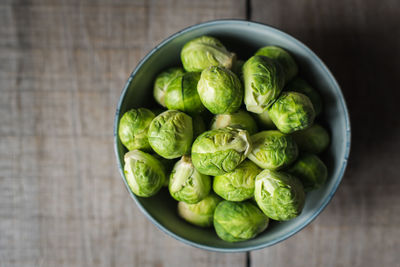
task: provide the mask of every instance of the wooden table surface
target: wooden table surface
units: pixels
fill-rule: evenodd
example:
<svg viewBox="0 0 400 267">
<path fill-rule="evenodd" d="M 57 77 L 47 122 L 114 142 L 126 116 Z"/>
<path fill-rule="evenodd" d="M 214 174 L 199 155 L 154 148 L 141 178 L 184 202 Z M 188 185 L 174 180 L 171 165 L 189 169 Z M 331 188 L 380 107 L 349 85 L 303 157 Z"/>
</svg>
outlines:
<svg viewBox="0 0 400 267">
<path fill-rule="evenodd" d="M 229 0 L 175 1 L 117 0 L 84 1 L 74 0 L 55 1 L 47 0 L 0 0 L 0 266 L 157 266 L 192 266 L 312 266 L 400 266 L 400 121 L 399 117 L 400 85 L 400 0 L 295 0 Z M 295 236 L 275 246 L 250 253 L 226 254 L 208 252 L 185 245 L 161 232 L 144 217 L 130 198 L 119 176 L 114 156 L 112 132 L 114 111 L 123 86 L 130 72 L 152 47 L 171 34 L 187 26 L 217 18 L 240 18 L 263 22 L 282 29 L 310 46 L 329 66 L 341 85 L 350 110 L 353 134 L 351 155 L 347 171 L 334 199 L 315 221 Z"/>
</svg>

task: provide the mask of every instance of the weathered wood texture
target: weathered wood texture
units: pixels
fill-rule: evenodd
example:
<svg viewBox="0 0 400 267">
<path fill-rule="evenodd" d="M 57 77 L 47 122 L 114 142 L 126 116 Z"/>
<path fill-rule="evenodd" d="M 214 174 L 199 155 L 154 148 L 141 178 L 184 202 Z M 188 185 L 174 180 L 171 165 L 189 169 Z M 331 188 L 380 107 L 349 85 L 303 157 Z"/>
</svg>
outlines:
<svg viewBox="0 0 400 267">
<path fill-rule="evenodd" d="M 0 6 L 0 266 L 245 266 L 245 254 L 216 254 L 189 247 L 165 235 L 149 223 L 130 199 L 118 174 L 112 146 L 112 125 L 115 106 L 123 85 L 133 67 L 153 46 L 172 33 L 192 24 L 211 19 L 228 17 L 245 18 L 245 1 L 223 0 L 184 1 L 78 0 L 53 1 L 49 0 L 22 1 L 2 0 Z M 400 5 L 398 0 L 366 1 L 268 0 L 251 0 L 252 19 L 276 26 L 299 38 L 317 52 L 331 69 L 341 84 L 350 109 L 353 129 L 353 142 L 348 171 L 338 192 L 329 206 L 311 225 L 290 239 L 273 247 L 251 253 L 252 266 L 397 266 L 399 262 L 400 182 L 397 167 L 400 162 L 400 123 L 398 118 L 400 43 L 400 30 L 398 23 Z"/>
<path fill-rule="evenodd" d="M 227 17 L 245 18 L 245 1 L 224 0 L 184 1 L 77 1 L 8 1 L 0 1 L 0 256 L 0 267 L 45 266 L 245 266 L 245 254 L 234 255 L 211 253 L 184 245 L 161 232 L 144 217 L 130 198 L 118 173 L 112 144 L 113 118 L 118 97 L 129 74 L 138 62 L 150 49 L 167 36 L 187 26 L 211 19 Z"/>
<path fill-rule="evenodd" d="M 333 200 L 323 213 L 308 227 L 290 239 L 273 247 L 252 253 L 253 266 L 377 266 L 398 266 L 400 261 L 400 196 L 400 184 L 398 167 L 400 163 L 400 128 L 399 107 L 400 92 L 397 87 L 400 83 L 400 29 L 399 25 L 400 9 L 400 2 L 396 0 L 370 1 L 360 0 L 339 0 L 335 1 L 305 0 L 292 1 L 288 0 L 252 0 L 252 19 L 278 27 L 301 40 L 317 53 L 325 62 L 337 78 L 342 87 L 351 114 L 352 132 L 352 149 L 348 168 L 342 183 Z"/>
</svg>

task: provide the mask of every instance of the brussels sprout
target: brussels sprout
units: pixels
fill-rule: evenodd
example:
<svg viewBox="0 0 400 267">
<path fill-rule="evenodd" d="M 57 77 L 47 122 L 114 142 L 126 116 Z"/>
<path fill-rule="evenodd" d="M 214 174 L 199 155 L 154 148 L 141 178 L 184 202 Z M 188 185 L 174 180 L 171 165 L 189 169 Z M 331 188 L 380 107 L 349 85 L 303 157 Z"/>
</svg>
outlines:
<svg viewBox="0 0 400 267">
<path fill-rule="evenodd" d="M 203 118 L 199 115 L 195 115 L 192 117 L 193 127 L 193 135 L 194 139 L 201 134 L 206 131 L 206 127 Z"/>
<path fill-rule="evenodd" d="M 217 176 L 233 171 L 247 156 L 251 150 L 251 146 L 250 137 L 248 131 L 234 128 L 227 127 L 208 131 L 200 135 L 194 142 L 192 148 L 192 160 L 196 169 L 203 174 Z"/>
<path fill-rule="evenodd" d="M 246 61 L 240 60 L 236 60 L 231 69 L 237 76 L 239 79 L 243 80 L 243 71 L 242 69 L 245 62 Z"/>
<path fill-rule="evenodd" d="M 246 130 L 251 134 L 255 134 L 258 130 L 257 125 L 255 121 L 251 115 L 248 112 L 241 110 L 238 111 L 232 114 L 221 114 L 215 115 L 212 122 L 211 129 L 215 129 L 228 127 L 237 128 L 241 129 Z"/>
<path fill-rule="evenodd" d="M 184 73 L 184 69 L 175 67 L 174 68 L 170 68 L 165 71 L 164 71 L 157 76 L 154 83 L 153 91 L 153 95 L 155 99 L 161 106 L 166 107 L 165 102 L 165 94 L 168 87 L 171 81 L 173 80 Z"/>
<path fill-rule="evenodd" d="M 232 201 L 242 201 L 254 197 L 254 187 L 255 177 L 262 171 L 254 163 L 248 160 L 245 160 L 232 172 L 219 176 L 215 176 L 213 183 L 213 188 L 216 194 L 227 200 Z"/>
<path fill-rule="evenodd" d="M 200 72 L 205 69 L 211 66 L 220 66 L 228 68 L 231 68 L 234 61 L 236 57 L 234 53 L 230 53 L 219 40 L 213 37 L 207 36 L 202 36 L 192 40 L 185 44 L 181 52 L 181 59 L 184 69 L 189 72 Z"/>
<path fill-rule="evenodd" d="M 125 154 L 124 159 L 125 163 L 124 168 L 124 172 L 126 180 L 130 188 L 135 195 L 143 197 L 149 197 L 154 195 L 158 192 L 165 182 L 166 179 L 165 172 L 163 165 L 156 158 L 149 154 L 138 150 L 134 150 Z"/>
<path fill-rule="evenodd" d="M 255 183 L 255 199 L 258 205 L 261 209 L 269 218 L 280 221 L 284 221 L 292 219 L 298 216 L 301 212 L 303 208 L 305 200 L 305 193 L 302 184 L 297 178 L 286 173 L 266 169 L 257 175 Z"/>
<path fill-rule="evenodd" d="M 263 131 L 251 136 L 252 146 L 253 144 L 253 149 L 248 156 L 248 158 L 260 167 L 266 169 L 264 168 L 275 170 L 281 169 L 289 165 L 297 159 L 298 153 L 298 148 L 294 140 L 291 135 L 286 135 L 276 130 L 270 130 L 268 131 Z"/>
<path fill-rule="evenodd" d="M 222 239 L 229 242 L 236 242 L 248 240 L 256 236 L 267 228 L 269 221 L 268 217 L 263 214 L 257 206 L 248 201 L 244 202 L 232 202 L 224 200 L 218 204 L 214 214 L 214 225 L 217 235 Z"/>
<path fill-rule="evenodd" d="M 310 85 L 304 80 L 298 77 L 294 79 L 291 82 L 285 86 L 284 90 L 287 91 L 292 91 L 301 93 L 305 95 L 309 98 L 313 105 L 316 115 L 320 114 L 322 110 L 322 101 L 321 97 L 317 91 Z"/>
<path fill-rule="evenodd" d="M 120 120 L 118 133 L 120 139 L 122 143 L 128 150 L 132 150 L 139 149 L 147 151 L 151 151 L 151 148 L 149 144 L 147 133 L 150 123 L 154 119 L 155 115 L 149 110 L 145 108 L 139 108 L 130 110 L 125 113 Z"/>
<path fill-rule="evenodd" d="M 168 110 L 155 117 L 149 126 L 148 137 L 149 142 L 154 151 L 161 156 L 168 159 L 176 158 L 182 156 L 190 151 L 190 147 L 193 139 L 192 121 L 191 117 L 182 112 L 174 110 Z"/>
<path fill-rule="evenodd" d="M 212 113 L 215 114 L 232 113 L 238 110 L 241 105 L 243 97 L 243 89 L 240 80 L 233 72 L 228 69 L 221 67 L 212 66 L 212 67 L 206 69 L 202 72 L 197 88 L 201 101 L 206 108 Z"/>
<path fill-rule="evenodd" d="M 328 146 L 330 142 L 329 134 L 323 127 L 318 124 L 315 124 L 310 127 L 304 130 L 295 132 L 292 135 L 298 146 L 301 151 L 309 152 L 311 153 L 318 154 L 325 150 Z"/>
<path fill-rule="evenodd" d="M 306 192 L 316 189 L 320 188 L 326 181 L 328 173 L 326 165 L 323 162 L 319 157 L 313 154 L 307 154 L 302 154 L 299 158 L 288 170 L 289 173 L 300 179 L 303 185 Z"/>
<path fill-rule="evenodd" d="M 222 199 L 215 194 L 211 193 L 198 203 L 194 204 L 188 204 L 182 201 L 178 203 L 178 214 L 184 219 L 188 222 L 201 227 L 209 227 L 213 225 L 213 218 L 215 209 L 218 204 Z"/>
<path fill-rule="evenodd" d="M 169 187 L 169 191 L 172 197 L 178 201 L 182 201 L 190 204 L 194 204 L 199 202 L 209 194 L 211 186 L 211 181 L 209 176 L 199 173 L 194 167 L 191 160 L 190 156 L 183 156 L 175 165 L 170 175 Z"/>
<path fill-rule="evenodd" d="M 295 61 L 291 55 L 285 50 L 279 47 L 273 46 L 268 46 L 261 48 L 254 54 L 268 57 L 269 58 L 277 61 L 281 66 L 283 70 L 285 78 L 285 82 L 289 81 L 297 75 L 298 71 L 298 67 Z"/>
<path fill-rule="evenodd" d="M 165 98 L 165 103 L 168 109 L 175 110 L 179 110 L 191 114 L 197 114 L 201 112 L 205 109 L 201 101 L 197 91 L 197 84 L 200 78 L 200 73 L 196 72 L 189 72 L 175 78 L 173 81 L 171 81 L 166 91 Z"/>
<path fill-rule="evenodd" d="M 271 107 L 268 111 L 270 117 L 276 126 L 281 132 L 286 133 L 290 133 L 307 128 L 313 124 L 315 117 L 315 112 L 312 103 L 306 95 L 296 92 L 283 92 L 281 95 Z"/>
<path fill-rule="evenodd" d="M 262 113 L 259 114 L 255 113 L 255 115 L 259 124 L 263 128 L 266 130 L 272 130 L 277 128 L 271 119 L 269 115 L 267 110 Z"/>
<path fill-rule="evenodd" d="M 280 65 L 268 58 L 263 56 L 254 56 L 247 60 L 243 67 L 244 87 L 245 87 L 244 100 L 247 110 L 256 113 L 262 113 L 277 99 L 284 86 L 284 76 Z"/>
</svg>

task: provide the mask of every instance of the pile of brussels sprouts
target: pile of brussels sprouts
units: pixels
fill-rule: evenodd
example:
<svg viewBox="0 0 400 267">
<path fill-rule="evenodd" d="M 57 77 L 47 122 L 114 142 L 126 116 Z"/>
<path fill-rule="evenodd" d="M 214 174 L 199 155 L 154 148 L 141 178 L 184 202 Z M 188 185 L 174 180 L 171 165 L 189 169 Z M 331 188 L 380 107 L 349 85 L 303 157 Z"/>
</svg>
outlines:
<svg viewBox="0 0 400 267">
<path fill-rule="evenodd" d="M 181 50 L 182 67 L 169 68 L 158 75 L 154 82 L 154 97 L 158 104 L 168 110 L 140 108 L 130 110 L 123 115 L 119 124 L 119 137 L 122 143 L 129 151 L 125 156 L 124 173 L 128 184 L 134 194 L 141 197 L 152 197 L 164 186 L 168 187 L 171 196 L 177 201 L 177 213 L 187 222 L 202 227 L 214 226 L 217 236 L 229 242 L 243 241 L 254 237 L 266 229 L 270 219 L 281 221 L 291 220 L 301 214 L 305 201 L 305 192 L 321 187 L 327 179 L 327 168 L 317 155 L 326 149 L 329 143 L 329 133 L 320 125 L 313 122 L 322 110 L 321 98 L 317 91 L 304 80 L 298 77 L 298 67 L 292 56 L 284 49 L 274 46 L 263 47 L 245 62 L 236 59 L 236 55 L 228 50 L 218 39 L 208 36 L 202 36 L 186 43 Z"/>
</svg>

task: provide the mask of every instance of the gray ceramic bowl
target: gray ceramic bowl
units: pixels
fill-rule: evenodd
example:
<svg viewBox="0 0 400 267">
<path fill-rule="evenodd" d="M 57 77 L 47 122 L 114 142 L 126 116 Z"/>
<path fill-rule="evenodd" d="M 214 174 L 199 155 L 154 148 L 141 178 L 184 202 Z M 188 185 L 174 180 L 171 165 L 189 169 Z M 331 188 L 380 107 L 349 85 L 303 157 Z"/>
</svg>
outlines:
<svg viewBox="0 0 400 267">
<path fill-rule="evenodd" d="M 267 247 L 286 239 L 301 230 L 317 217 L 332 198 L 339 185 L 345 170 L 350 148 L 350 124 L 346 104 L 340 89 L 332 74 L 320 59 L 307 47 L 299 41 L 287 34 L 269 26 L 252 22 L 237 20 L 217 20 L 195 25 L 178 32 L 165 40 L 146 55 L 129 77 L 119 101 L 115 117 L 114 129 L 115 151 L 121 174 L 131 196 L 145 216 L 162 231 L 175 238 L 189 245 L 209 250 L 223 252 L 243 252 Z M 127 186 L 123 172 L 123 155 L 127 152 L 118 139 L 117 129 L 120 117 L 128 110 L 132 108 L 154 105 L 152 94 L 152 83 L 157 74 L 167 67 L 180 65 L 180 50 L 185 43 L 194 38 L 205 34 L 217 37 L 226 45 L 228 49 L 235 52 L 243 59 L 247 59 L 259 48 L 266 45 L 275 45 L 285 48 L 293 54 L 300 67 L 301 75 L 311 82 L 323 96 L 324 104 L 324 110 L 322 119 L 332 135 L 329 150 L 322 156 L 329 169 L 329 177 L 325 186 L 319 190 L 308 193 L 304 210 L 298 218 L 285 222 L 273 222 L 262 234 L 251 240 L 235 243 L 228 243 L 218 238 L 213 229 L 203 229 L 190 225 L 178 217 L 176 210 L 176 203 L 165 189 L 161 190 L 156 196 L 149 198 L 136 197 Z"/>
</svg>

